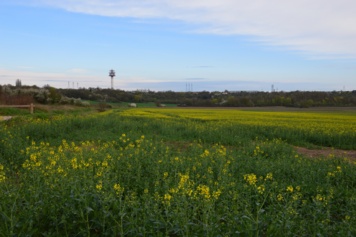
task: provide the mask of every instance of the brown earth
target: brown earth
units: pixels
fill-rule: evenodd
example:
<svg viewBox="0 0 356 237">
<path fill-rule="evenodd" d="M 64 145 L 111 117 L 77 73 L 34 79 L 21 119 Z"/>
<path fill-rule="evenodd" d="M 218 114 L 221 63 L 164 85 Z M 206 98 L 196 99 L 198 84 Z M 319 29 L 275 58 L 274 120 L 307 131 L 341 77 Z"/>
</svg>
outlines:
<svg viewBox="0 0 356 237">
<path fill-rule="evenodd" d="M 0 122 L 2 120 L 7 121 L 5 120 L 9 120 L 13 117 L 11 116 L 0 116 Z"/>
<path fill-rule="evenodd" d="M 350 160 L 351 161 L 356 161 L 356 150 L 344 150 L 328 148 L 314 149 L 309 149 L 301 147 L 295 147 L 297 153 L 304 155 L 311 158 L 317 158 L 321 157 L 330 158 L 335 157 L 346 158 Z"/>
</svg>

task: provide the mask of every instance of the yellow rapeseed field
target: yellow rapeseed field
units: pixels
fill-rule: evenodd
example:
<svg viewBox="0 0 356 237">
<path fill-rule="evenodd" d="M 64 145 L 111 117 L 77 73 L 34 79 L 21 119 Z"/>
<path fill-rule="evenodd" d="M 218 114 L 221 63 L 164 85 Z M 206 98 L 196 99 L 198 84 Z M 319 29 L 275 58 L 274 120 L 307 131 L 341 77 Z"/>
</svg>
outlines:
<svg viewBox="0 0 356 237">
<path fill-rule="evenodd" d="M 209 121 L 213 121 L 220 124 L 241 124 L 266 127 L 274 127 L 298 130 L 305 131 L 309 133 L 321 133 L 326 135 L 331 134 L 343 134 L 347 133 L 352 134 L 356 134 L 356 118 L 355 114 L 351 114 L 310 112 L 276 112 L 254 111 L 247 111 L 235 109 L 195 109 L 175 108 L 171 109 L 142 108 L 138 109 L 125 110 L 121 115 L 128 116 L 133 116 L 153 118 L 188 119 L 195 119 Z"/>
<path fill-rule="evenodd" d="M 301 141 L 310 144 L 338 146 L 346 144 L 351 147 L 355 144 L 356 125 L 355 116 L 351 114 L 330 113 L 245 111 L 234 109 L 171 109 L 137 108 L 111 111 L 82 116 L 24 117 L 0 124 L 0 232 L 5 236 L 45 235 L 50 236 L 250 236 L 306 236 L 352 236 L 356 234 L 355 199 L 355 164 L 337 157 L 311 159 L 297 153 L 292 145 Z"/>
</svg>

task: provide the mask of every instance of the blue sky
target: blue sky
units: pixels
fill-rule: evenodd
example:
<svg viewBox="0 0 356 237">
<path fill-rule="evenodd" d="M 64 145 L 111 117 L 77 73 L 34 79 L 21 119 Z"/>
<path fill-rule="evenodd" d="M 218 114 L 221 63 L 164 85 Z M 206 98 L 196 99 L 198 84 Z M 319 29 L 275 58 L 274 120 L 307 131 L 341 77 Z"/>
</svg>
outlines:
<svg viewBox="0 0 356 237">
<path fill-rule="evenodd" d="M 187 2 L 176 0 L 41 0 L 0 0 L 0 84 L 15 84 L 16 79 L 21 79 L 23 84 L 40 86 L 49 85 L 60 88 L 94 87 L 109 88 L 111 84 L 108 74 L 110 69 L 115 69 L 114 88 L 126 90 L 147 89 L 156 91 L 161 90 L 186 91 L 188 83 L 195 91 L 252 90 L 269 91 L 273 83 L 275 89 L 286 91 L 301 90 L 315 91 L 356 90 L 356 16 L 353 9 L 356 9 L 356 2 L 349 0 L 315 0 L 311 3 L 305 0 L 272 0 L 268 1 L 256 0 L 247 1 L 235 0 L 191 0 Z"/>
</svg>

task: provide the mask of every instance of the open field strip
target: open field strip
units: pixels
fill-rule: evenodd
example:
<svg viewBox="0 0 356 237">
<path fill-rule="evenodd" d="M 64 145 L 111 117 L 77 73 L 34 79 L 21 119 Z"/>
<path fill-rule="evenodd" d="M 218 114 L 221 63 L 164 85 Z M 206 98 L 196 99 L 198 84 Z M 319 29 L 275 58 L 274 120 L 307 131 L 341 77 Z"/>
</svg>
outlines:
<svg viewBox="0 0 356 237">
<path fill-rule="evenodd" d="M 245 125 L 261 130 L 266 130 L 266 136 L 272 138 L 277 138 L 286 139 L 296 143 L 303 142 L 309 142 L 315 145 L 346 148 L 347 149 L 356 149 L 356 112 L 340 113 L 286 112 L 245 111 L 241 110 L 215 109 L 160 109 L 149 108 L 137 110 L 126 110 L 120 115 L 146 117 L 151 118 L 194 119 L 211 122 L 211 128 L 219 126 L 228 128 L 229 127 Z"/>
<path fill-rule="evenodd" d="M 0 124 L 0 236 L 172 236 L 352 236 L 356 234 L 356 172 L 354 163 L 339 157 L 309 159 L 295 152 L 291 145 L 324 146 L 355 149 L 355 114 L 326 113 L 255 112 L 249 111 L 190 109 L 132 109 L 128 110 L 114 110 L 102 113 L 47 116 L 43 115 L 18 117 Z"/>
<path fill-rule="evenodd" d="M 241 124 L 254 125 L 264 125 L 271 126 L 303 129 L 321 131 L 327 132 L 332 131 L 338 133 L 350 132 L 351 133 L 356 133 L 356 113 L 322 113 L 300 112 L 276 112 L 254 111 L 233 110 L 223 109 L 163 109 L 145 108 L 147 109 L 133 110 L 127 110 L 122 114 L 130 116 L 142 116 L 154 118 L 160 117 L 161 118 L 179 118 L 198 119 L 210 121 L 225 121 L 233 123 L 234 122 Z"/>
</svg>

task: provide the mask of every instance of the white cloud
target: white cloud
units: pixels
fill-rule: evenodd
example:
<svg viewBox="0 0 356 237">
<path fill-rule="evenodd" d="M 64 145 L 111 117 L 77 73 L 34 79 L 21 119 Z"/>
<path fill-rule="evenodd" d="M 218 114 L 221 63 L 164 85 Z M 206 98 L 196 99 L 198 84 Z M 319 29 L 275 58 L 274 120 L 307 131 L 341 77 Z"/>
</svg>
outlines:
<svg viewBox="0 0 356 237">
<path fill-rule="evenodd" d="M 189 23 L 196 24 L 198 32 L 227 35 L 244 35 L 251 36 L 256 40 L 269 45 L 282 46 L 288 49 L 299 51 L 315 57 L 333 57 L 356 58 L 356 16 L 355 12 L 356 6 L 356 1 L 352 0 L 268 0 L 191 0 L 187 1 L 177 0 L 136 0 L 132 1 L 122 0 L 36 0 L 42 3 L 74 12 L 107 16 L 120 17 L 147 18 L 159 18 L 183 21 Z"/>
</svg>

